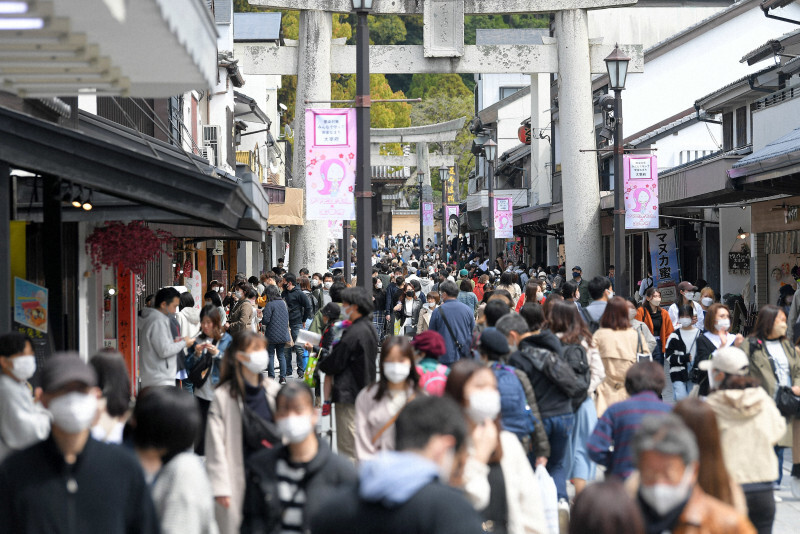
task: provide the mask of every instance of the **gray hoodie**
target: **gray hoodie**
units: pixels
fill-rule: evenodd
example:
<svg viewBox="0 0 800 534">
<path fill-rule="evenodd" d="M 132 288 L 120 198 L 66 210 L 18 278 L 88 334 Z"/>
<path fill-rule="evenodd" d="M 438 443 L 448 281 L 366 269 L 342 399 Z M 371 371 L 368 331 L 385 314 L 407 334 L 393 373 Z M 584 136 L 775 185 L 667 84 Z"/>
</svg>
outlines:
<svg viewBox="0 0 800 534">
<path fill-rule="evenodd" d="M 139 363 L 142 388 L 150 386 L 174 386 L 177 368 L 176 355 L 187 347 L 183 340 L 173 341 L 169 317 L 158 310 L 151 308 L 145 308 L 142 312 L 139 328 Z"/>
</svg>

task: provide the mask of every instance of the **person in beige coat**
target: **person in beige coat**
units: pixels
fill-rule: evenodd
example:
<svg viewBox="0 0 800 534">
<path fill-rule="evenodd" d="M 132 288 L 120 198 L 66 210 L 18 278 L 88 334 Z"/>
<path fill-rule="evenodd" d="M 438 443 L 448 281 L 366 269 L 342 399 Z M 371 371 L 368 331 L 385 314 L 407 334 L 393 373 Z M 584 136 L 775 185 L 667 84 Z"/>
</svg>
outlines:
<svg viewBox="0 0 800 534">
<path fill-rule="evenodd" d="M 626 299 L 619 297 L 613 297 L 609 302 L 600 321 L 600 327 L 595 333 L 593 339 L 598 350 L 605 369 L 605 378 L 597 388 L 596 408 L 598 418 L 602 416 L 608 406 L 628 398 L 625 386 L 625 376 L 629 368 L 637 362 L 637 354 L 651 354 L 647 344 L 639 333 L 631 328 Z"/>
<path fill-rule="evenodd" d="M 219 386 L 214 392 L 214 398 L 209 408 L 205 440 L 206 467 L 213 491 L 215 502 L 215 517 L 221 534 L 235 534 L 239 532 L 245 488 L 245 462 L 248 455 L 258 451 L 252 445 L 245 443 L 242 412 L 248 410 L 249 417 L 255 417 L 271 423 L 275 409 L 275 398 L 281 386 L 261 373 L 267 366 L 266 342 L 262 335 L 246 330 L 236 334 L 223 359 Z M 275 442 L 278 435 L 265 436 L 265 440 Z"/>
<path fill-rule="evenodd" d="M 395 450 L 395 438 L 394 423 L 403 407 L 415 398 L 419 391 L 419 375 L 414 364 L 414 351 L 409 339 L 404 336 L 390 336 L 385 339 L 381 347 L 380 368 L 380 378 L 378 382 L 361 390 L 356 399 L 355 406 L 355 444 L 357 461 L 362 461 L 370 459 L 379 452 L 385 450 Z"/>
<path fill-rule="evenodd" d="M 426 295 L 428 307 L 423 307 L 420 311 L 419 318 L 417 324 L 417 334 L 421 333 L 428 330 L 430 319 L 434 311 L 440 302 L 440 297 L 438 291 L 432 291 Z"/>
</svg>

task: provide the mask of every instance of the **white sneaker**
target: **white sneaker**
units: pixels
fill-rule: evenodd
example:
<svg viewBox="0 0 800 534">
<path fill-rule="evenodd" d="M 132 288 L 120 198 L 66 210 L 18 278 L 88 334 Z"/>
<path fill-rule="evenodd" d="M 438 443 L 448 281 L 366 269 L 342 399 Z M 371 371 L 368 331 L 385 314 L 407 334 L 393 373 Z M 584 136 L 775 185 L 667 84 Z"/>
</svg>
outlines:
<svg viewBox="0 0 800 534">
<path fill-rule="evenodd" d="M 800 478 L 796 477 L 790 477 L 790 484 L 793 497 L 800 499 Z"/>
<path fill-rule="evenodd" d="M 570 510 L 569 502 L 565 499 L 561 499 L 558 503 L 558 512 L 559 528 L 560 534 L 567 534 L 569 530 Z"/>
<path fill-rule="evenodd" d="M 776 503 L 779 503 L 783 502 L 783 499 L 775 493 L 773 494 L 774 498 L 774 502 Z"/>
</svg>

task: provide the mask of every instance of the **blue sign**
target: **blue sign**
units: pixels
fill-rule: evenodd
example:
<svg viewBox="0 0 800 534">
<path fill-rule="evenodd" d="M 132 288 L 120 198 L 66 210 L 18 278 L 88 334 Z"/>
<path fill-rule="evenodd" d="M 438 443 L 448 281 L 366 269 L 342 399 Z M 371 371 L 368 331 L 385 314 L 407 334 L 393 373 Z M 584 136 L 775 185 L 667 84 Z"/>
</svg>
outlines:
<svg viewBox="0 0 800 534">
<path fill-rule="evenodd" d="M 47 334 L 48 316 L 48 290 L 45 288 L 32 283 L 15 276 L 14 285 L 14 321 L 19 324 L 42 332 Z"/>
<path fill-rule="evenodd" d="M 677 284 L 681 281 L 679 268 L 675 234 L 675 229 L 662 229 L 649 232 L 649 249 L 650 251 L 652 272 L 655 288 L 664 283 L 673 282 Z"/>
</svg>

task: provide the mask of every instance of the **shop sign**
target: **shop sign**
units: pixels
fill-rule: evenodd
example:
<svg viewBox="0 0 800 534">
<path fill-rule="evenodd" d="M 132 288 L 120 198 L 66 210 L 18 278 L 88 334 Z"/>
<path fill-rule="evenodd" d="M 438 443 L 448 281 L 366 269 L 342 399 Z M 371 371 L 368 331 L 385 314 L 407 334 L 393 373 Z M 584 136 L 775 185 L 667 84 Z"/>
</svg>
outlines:
<svg viewBox="0 0 800 534">
<path fill-rule="evenodd" d="M 423 226 L 434 226 L 434 210 L 432 202 L 423 202 L 423 207 L 422 211 L 423 219 Z"/>
<path fill-rule="evenodd" d="M 738 275 L 746 275 L 750 273 L 750 247 L 748 241 L 743 239 L 737 239 L 728 254 L 728 270 L 729 274 Z"/>
<path fill-rule="evenodd" d="M 518 138 L 520 142 L 527 145 L 531 145 L 531 128 L 530 124 L 519 126 L 518 131 Z"/>
<path fill-rule="evenodd" d="M 656 156 L 627 156 L 623 156 L 625 211 L 625 229 L 657 229 L 659 224 L 658 176 Z"/>
<path fill-rule="evenodd" d="M 448 167 L 448 171 L 444 181 L 445 189 L 446 203 L 451 204 L 457 204 L 459 201 L 458 183 L 456 177 L 456 172 L 455 167 Z"/>
<path fill-rule="evenodd" d="M 310 220 L 355 220 L 355 206 L 354 197 L 356 154 L 356 131 L 355 110 L 351 108 L 333 109 L 310 109 L 306 109 L 306 137 L 308 149 L 306 156 L 306 218 Z"/>
<path fill-rule="evenodd" d="M 194 309 L 200 311 L 204 301 L 204 297 L 201 273 L 197 270 L 193 270 L 191 273 L 191 277 L 185 277 L 185 286 L 194 299 Z"/>
<path fill-rule="evenodd" d="M 46 334 L 48 330 L 48 291 L 45 287 L 39 286 L 21 278 L 15 276 L 14 283 L 14 321 L 20 325 L 31 328 Z"/>
<path fill-rule="evenodd" d="M 447 237 L 456 237 L 459 233 L 459 205 L 445 205 L 446 210 L 447 226 L 446 224 Z"/>
<path fill-rule="evenodd" d="M 649 245 L 651 260 L 652 272 L 655 286 L 660 288 L 660 284 L 665 283 L 672 282 L 676 284 L 680 282 L 680 269 L 679 269 L 675 235 L 675 229 L 664 229 L 649 232 Z M 662 300 L 666 300 L 663 295 L 662 293 Z"/>
<path fill-rule="evenodd" d="M 494 216 L 495 238 L 513 238 L 513 206 L 512 197 L 494 197 L 495 206 L 494 207 Z"/>
</svg>

